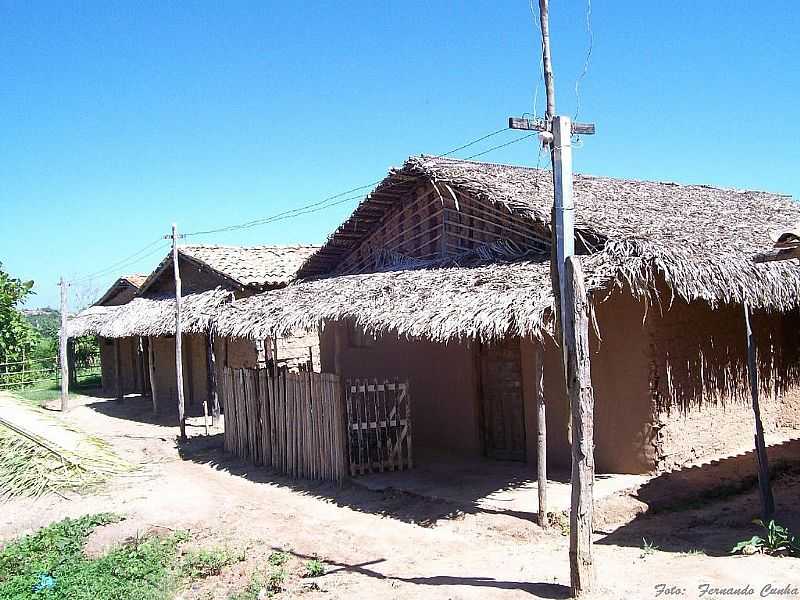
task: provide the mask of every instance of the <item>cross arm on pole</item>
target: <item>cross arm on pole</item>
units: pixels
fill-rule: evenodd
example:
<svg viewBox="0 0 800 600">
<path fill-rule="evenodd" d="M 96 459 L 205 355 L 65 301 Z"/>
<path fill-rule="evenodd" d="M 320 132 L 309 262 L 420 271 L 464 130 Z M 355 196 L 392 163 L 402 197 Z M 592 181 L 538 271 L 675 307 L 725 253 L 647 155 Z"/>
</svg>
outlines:
<svg viewBox="0 0 800 600">
<path fill-rule="evenodd" d="M 545 131 L 552 132 L 552 128 L 551 123 L 543 119 L 531 119 L 515 117 L 510 117 L 508 122 L 511 129 L 539 131 L 541 132 Z M 573 122 L 571 125 L 571 134 L 590 135 L 595 134 L 595 124 L 591 123 L 581 123 Z"/>
</svg>

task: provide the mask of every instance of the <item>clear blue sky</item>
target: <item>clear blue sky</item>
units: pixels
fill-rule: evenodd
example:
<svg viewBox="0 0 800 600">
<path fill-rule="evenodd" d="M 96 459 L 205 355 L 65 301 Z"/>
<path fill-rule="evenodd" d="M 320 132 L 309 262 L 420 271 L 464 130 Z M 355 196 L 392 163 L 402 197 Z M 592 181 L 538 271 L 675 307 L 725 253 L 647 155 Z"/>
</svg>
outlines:
<svg viewBox="0 0 800 600">
<path fill-rule="evenodd" d="M 188 231 L 256 219 L 378 179 L 410 154 L 443 152 L 503 126 L 507 117 L 531 111 L 538 70 L 538 32 L 527 1 L 405 2 L 23 2 L 0 0 L 0 261 L 14 275 L 35 280 L 37 293 L 28 306 L 56 305 L 58 276 L 76 277 L 105 268 L 167 232 L 171 221 Z M 575 152 L 575 170 L 589 173 L 772 190 L 800 197 L 800 120 L 795 113 L 800 93 L 798 10 L 794 2 L 768 2 L 757 8 L 752 1 L 658 2 L 593 1 L 594 46 L 589 69 L 581 87 L 581 119 L 597 122 L 598 133 Z M 584 1 L 554 1 L 550 10 L 559 113 L 575 113 L 575 81 L 582 69 L 588 41 Z M 356 204 L 352 203 L 284 222 L 195 240 L 213 243 L 256 244 L 322 241 Z M 536 164 L 536 145 L 530 139 L 481 157 L 496 162 Z M 521 135 L 506 132 L 456 155 L 464 157 Z M 162 256 L 153 255 L 120 271 L 148 272 Z M 92 283 L 99 292 L 115 278 L 108 274 Z"/>
</svg>

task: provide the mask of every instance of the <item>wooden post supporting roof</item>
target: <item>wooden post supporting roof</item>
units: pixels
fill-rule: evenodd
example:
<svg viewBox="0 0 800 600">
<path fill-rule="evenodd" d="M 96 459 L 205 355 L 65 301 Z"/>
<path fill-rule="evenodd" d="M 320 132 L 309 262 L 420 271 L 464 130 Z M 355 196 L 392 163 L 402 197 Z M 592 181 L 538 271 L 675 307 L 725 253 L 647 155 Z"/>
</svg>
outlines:
<svg viewBox="0 0 800 600">
<path fill-rule="evenodd" d="M 148 337 L 147 343 L 148 351 L 148 367 L 153 411 L 156 415 L 159 411 L 158 396 L 158 392 L 156 376 L 155 354 L 154 349 L 154 338 Z"/>
<path fill-rule="evenodd" d="M 76 366 L 75 345 L 75 341 L 72 337 L 67 340 L 67 365 L 69 377 L 69 387 L 72 388 L 77 387 L 77 373 Z"/>
<path fill-rule="evenodd" d="M 208 397 L 208 402 L 212 408 L 212 426 L 218 425 L 220 414 L 220 410 L 219 397 L 217 387 L 217 375 L 216 358 L 214 350 L 214 335 L 213 331 L 209 331 L 207 335 L 206 353 L 207 359 L 207 375 Z"/>
<path fill-rule="evenodd" d="M 768 461 L 764 437 L 763 425 L 760 413 L 758 386 L 758 379 L 755 342 L 751 326 L 749 304 L 743 302 L 746 334 L 749 379 L 750 385 L 755 425 L 755 454 L 757 463 L 759 490 L 762 507 L 762 518 L 765 524 L 772 518 L 774 511 L 774 501 L 770 481 Z"/>
<path fill-rule="evenodd" d="M 547 519 L 547 449 L 546 422 L 546 409 L 543 385 L 544 381 L 543 377 L 544 349 L 543 344 L 539 343 L 536 348 L 535 371 L 535 384 L 537 403 L 537 479 L 538 501 L 538 518 L 540 527 L 547 528 L 548 524 Z"/>
<path fill-rule="evenodd" d="M 566 262 L 565 274 L 567 281 L 565 288 L 566 319 L 563 325 L 568 373 L 567 386 L 572 422 L 572 468 L 571 479 L 572 491 L 570 521 L 570 575 L 572 594 L 576 598 L 591 591 L 594 577 L 592 553 L 592 512 L 594 476 L 593 393 L 591 382 L 588 334 L 588 300 L 578 257 L 569 257 Z"/>
<path fill-rule="evenodd" d="M 121 352 L 120 351 L 120 338 L 114 338 L 113 348 L 114 348 L 115 394 L 116 399 L 120 401 L 123 397 L 122 378 Z"/>
</svg>

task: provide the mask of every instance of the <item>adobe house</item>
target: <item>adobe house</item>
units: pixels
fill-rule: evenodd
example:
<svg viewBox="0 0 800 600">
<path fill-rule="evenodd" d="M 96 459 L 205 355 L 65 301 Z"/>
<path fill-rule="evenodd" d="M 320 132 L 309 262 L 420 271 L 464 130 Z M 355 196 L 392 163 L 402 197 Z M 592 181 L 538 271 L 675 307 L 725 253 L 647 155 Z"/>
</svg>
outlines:
<svg viewBox="0 0 800 600">
<path fill-rule="evenodd" d="M 298 267 L 318 247 L 303 245 L 246 247 L 214 245 L 186 245 L 178 248 L 179 269 L 182 282 L 183 375 L 187 410 L 196 410 L 208 396 L 212 347 L 216 364 L 240 367 L 253 367 L 266 360 L 273 345 L 239 340 L 222 340 L 215 344 L 208 334 L 211 318 L 222 304 L 263 291 L 285 286 L 293 277 Z M 92 332 L 108 339 L 117 340 L 120 347 L 130 344 L 139 348 L 137 359 L 147 367 L 140 372 L 134 363 L 128 374 L 123 376 L 123 382 L 145 372 L 145 387 L 136 390 L 154 393 L 154 407 L 177 407 L 177 393 L 175 355 L 175 283 L 171 252 L 142 283 L 136 296 L 128 302 L 109 309 L 102 315 L 98 315 Z M 94 314 L 79 314 L 78 318 L 90 322 Z"/>
<path fill-rule="evenodd" d="M 117 375 L 118 370 L 122 394 L 142 393 L 144 381 L 142 373 L 146 373 L 147 365 L 140 363 L 139 338 L 114 339 L 97 336 L 101 363 L 101 383 L 102 393 L 110 395 L 116 393 Z M 121 277 L 115 281 L 94 305 L 71 318 L 69 323 L 70 337 L 77 337 L 81 335 L 96 335 L 99 327 L 115 309 L 109 307 L 117 307 L 128 303 L 134 298 L 147 275 L 133 274 Z M 70 352 L 72 345 L 70 340 Z"/>
<path fill-rule="evenodd" d="M 257 340 L 304 330 L 318 332 L 322 370 L 350 378 L 402 378 L 410 381 L 416 460 L 443 454 L 536 462 L 536 400 L 540 388 L 547 402 L 548 463 L 568 467 L 570 459 L 568 414 L 558 349 L 552 333 L 553 305 L 549 271 L 552 180 L 548 170 L 421 156 L 392 171 L 300 268 L 297 281 L 280 290 L 262 293 L 222 307 L 213 326 L 217 334 Z M 592 371 L 595 399 L 595 459 L 598 472 L 649 473 L 752 446 L 752 418 L 748 401 L 747 366 L 742 301 L 750 303 L 756 333 L 763 416 L 768 433 L 784 435 L 800 428 L 800 403 L 783 401 L 800 376 L 800 267 L 787 263 L 754 264 L 748 256 L 758 251 L 768 222 L 774 228 L 800 221 L 800 207 L 787 197 L 769 193 L 575 175 L 576 239 L 593 311 Z"/>
</svg>

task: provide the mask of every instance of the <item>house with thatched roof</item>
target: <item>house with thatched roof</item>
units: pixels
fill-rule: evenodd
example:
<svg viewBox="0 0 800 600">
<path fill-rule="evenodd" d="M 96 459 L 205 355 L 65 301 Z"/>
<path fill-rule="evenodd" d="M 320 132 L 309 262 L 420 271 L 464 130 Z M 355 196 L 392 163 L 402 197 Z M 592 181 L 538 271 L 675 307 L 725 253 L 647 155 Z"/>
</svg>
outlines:
<svg viewBox="0 0 800 600">
<path fill-rule="evenodd" d="M 318 247 L 308 245 L 260 246 L 187 245 L 179 247 L 178 257 L 182 288 L 183 371 L 185 396 L 189 407 L 201 405 L 209 390 L 210 340 L 208 334 L 211 319 L 222 304 L 263 291 L 282 287 L 292 280 L 298 268 Z M 173 262 L 171 252 L 160 263 L 152 273 L 143 279 L 135 296 L 124 304 L 95 306 L 79 314 L 69 325 L 70 335 L 93 334 L 99 337 L 102 346 L 111 348 L 107 361 L 117 366 L 121 376 L 117 395 L 123 395 L 132 389 L 135 393 L 153 393 L 161 406 L 177 406 L 173 401 L 177 394 L 175 355 L 175 286 Z M 225 365 L 250 368 L 266 360 L 265 351 L 273 345 L 241 340 L 234 340 L 214 346 L 214 358 Z M 123 348 L 134 348 L 130 358 Z"/>
<path fill-rule="evenodd" d="M 100 338 L 99 343 L 101 374 L 101 386 L 104 393 L 109 394 L 114 393 L 118 381 L 123 394 L 142 393 L 144 380 L 140 373 L 144 367 L 138 363 L 138 349 L 134 339 L 127 339 L 117 345 L 111 340 Z M 143 274 L 132 274 L 119 277 L 94 304 L 70 319 L 69 328 L 72 336 L 84 334 L 95 334 L 97 330 L 119 306 L 126 304 L 134 298 L 148 275 Z M 119 380 L 116 376 L 119 369 Z"/>
<path fill-rule="evenodd" d="M 413 405 L 415 461 L 441 453 L 536 461 L 536 397 L 541 390 L 547 402 L 548 459 L 551 464 L 569 465 L 569 418 L 558 347 L 553 335 L 554 302 L 549 275 L 552 181 L 549 170 L 421 156 L 392 171 L 299 269 L 298 280 L 281 289 L 253 295 L 221 307 L 213 325 L 217 335 L 258 340 L 307 330 L 319 334 L 321 369 L 348 378 L 401 378 L 408 381 Z M 595 460 L 599 472 L 649 473 L 751 446 L 752 431 L 747 394 L 746 357 L 742 302 L 750 305 L 757 334 L 760 384 L 769 397 L 762 407 L 767 430 L 777 434 L 800 425 L 799 403 L 782 401 L 800 376 L 800 267 L 789 263 L 754 264 L 749 256 L 759 251 L 767 229 L 800 221 L 800 207 L 789 197 L 761 192 L 578 175 L 574 179 L 576 214 L 576 249 L 581 258 L 592 309 L 591 355 L 595 403 Z"/>
</svg>

